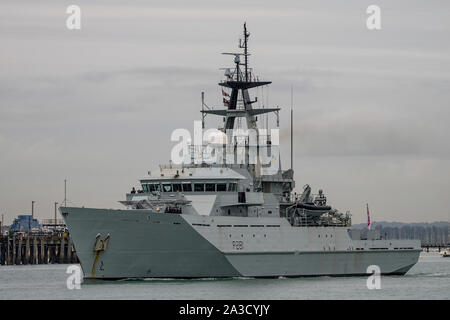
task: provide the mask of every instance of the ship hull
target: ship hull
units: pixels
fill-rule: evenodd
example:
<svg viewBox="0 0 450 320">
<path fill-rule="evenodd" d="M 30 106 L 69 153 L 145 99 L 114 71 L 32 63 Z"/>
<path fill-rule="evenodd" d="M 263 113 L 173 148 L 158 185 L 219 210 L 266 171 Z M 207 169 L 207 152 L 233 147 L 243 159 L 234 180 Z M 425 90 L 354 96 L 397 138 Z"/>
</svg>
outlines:
<svg viewBox="0 0 450 320">
<path fill-rule="evenodd" d="M 361 242 L 350 240 L 345 229 L 333 228 L 329 231 L 325 228 L 299 228 L 284 224 L 285 219 L 258 219 L 259 225 L 249 225 L 250 221 L 255 223 L 255 218 L 233 217 L 217 217 L 159 213 L 148 210 L 125 210 L 74 208 L 61 207 L 60 210 L 66 222 L 84 273 L 84 278 L 103 279 L 149 278 L 269 277 L 332 276 L 347 276 L 366 275 L 368 266 L 377 265 L 383 274 L 404 274 L 417 262 L 420 251 L 416 242 L 375 242 L 379 240 Z M 104 241 L 104 248 L 98 251 L 98 240 Z M 402 246 L 408 249 L 394 250 L 395 246 Z"/>
</svg>

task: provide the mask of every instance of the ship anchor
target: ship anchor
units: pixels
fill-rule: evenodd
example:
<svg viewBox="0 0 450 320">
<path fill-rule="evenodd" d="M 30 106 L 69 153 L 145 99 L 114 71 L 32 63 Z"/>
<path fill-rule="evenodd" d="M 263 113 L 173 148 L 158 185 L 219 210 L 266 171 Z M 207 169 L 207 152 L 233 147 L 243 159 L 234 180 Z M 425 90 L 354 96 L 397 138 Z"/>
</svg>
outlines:
<svg viewBox="0 0 450 320">
<path fill-rule="evenodd" d="M 96 240 L 94 246 L 94 250 L 95 256 L 92 268 L 91 275 L 93 277 L 95 277 L 96 270 L 96 266 L 98 262 L 100 255 L 100 253 L 106 251 L 108 247 L 110 237 L 109 233 L 103 241 L 101 238 L 100 232 L 98 235 L 97 233 Z M 103 267 L 103 262 L 102 260 L 100 270 L 104 270 Z"/>
</svg>

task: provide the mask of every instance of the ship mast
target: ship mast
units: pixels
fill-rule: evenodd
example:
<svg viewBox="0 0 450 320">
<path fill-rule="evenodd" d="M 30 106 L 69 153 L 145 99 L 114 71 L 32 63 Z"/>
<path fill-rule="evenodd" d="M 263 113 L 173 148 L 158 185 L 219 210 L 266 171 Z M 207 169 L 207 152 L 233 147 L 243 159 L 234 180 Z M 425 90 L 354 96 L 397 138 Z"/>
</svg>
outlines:
<svg viewBox="0 0 450 320">
<path fill-rule="evenodd" d="M 240 44 L 240 48 L 244 48 L 245 70 L 245 81 L 248 82 L 248 47 L 247 42 L 248 44 L 248 38 L 250 35 L 250 33 L 248 33 L 246 27 L 246 23 L 244 23 L 244 43 L 242 47 Z"/>
<path fill-rule="evenodd" d="M 234 56 L 235 69 L 232 71 L 227 67 L 225 74 L 227 78 L 223 81 L 219 83 L 219 86 L 231 89 L 229 96 L 229 102 L 227 99 L 226 109 L 220 109 L 200 110 L 204 114 L 211 114 L 225 117 L 225 130 L 230 129 L 234 129 L 235 119 L 239 117 L 245 117 L 247 121 L 247 127 L 253 129 L 257 129 L 257 120 L 256 116 L 267 113 L 274 112 L 278 115 L 279 108 L 263 108 L 253 109 L 252 104 L 257 102 L 257 98 L 251 100 L 248 90 L 254 88 L 266 85 L 271 84 L 271 81 L 260 81 L 255 79 L 251 80 L 251 68 L 249 68 L 249 62 L 248 41 L 250 34 L 247 30 L 245 22 L 244 24 L 244 39 L 239 41 L 239 48 L 243 49 L 243 53 L 239 52 L 225 52 L 224 55 L 230 55 Z M 238 109 L 237 107 L 239 92 L 241 93 L 244 109 Z M 241 56 L 244 57 L 244 63 L 241 62 Z"/>
<path fill-rule="evenodd" d="M 279 112 L 280 108 L 253 108 L 253 103 L 257 102 L 257 97 L 252 100 L 248 89 L 252 89 L 271 84 L 271 81 L 261 81 L 254 76 L 252 68 L 249 65 L 249 56 L 250 56 L 248 43 L 250 35 L 244 22 L 243 31 L 243 39 L 239 40 L 239 48 L 242 52 L 225 52 L 221 54 L 234 56 L 234 68 L 221 68 L 225 70 L 225 79 L 218 83 L 222 88 L 225 109 L 217 108 L 201 109 L 204 122 L 204 115 L 214 115 L 224 117 L 225 124 L 223 129 L 228 137 L 227 141 L 235 146 L 235 152 L 237 143 L 232 141 L 239 138 L 232 135 L 232 131 L 235 126 L 236 119 L 246 118 L 247 129 L 256 131 L 257 153 L 263 150 L 259 144 L 261 133 L 257 125 L 258 115 L 271 113 L 275 113 L 277 120 L 277 126 L 279 126 Z M 245 160 L 249 171 L 253 174 L 254 178 L 261 179 L 261 175 L 265 175 L 261 168 L 265 166 L 271 166 L 273 161 L 269 164 L 261 164 L 258 156 L 256 164 L 249 164 L 249 146 L 250 140 L 245 144 Z M 265 140 L 270 152 L 264 156 L 280 157 L 278 147 L 272 144 L 272 136 L 267 132 L 262 134 L 266 136 Z M 281 161 L 279 161 L 277 174 L 281 174 Z M 235 153 L 236 160 L 235 164 L 241 167 L 243 163 L 238 163 L 237 153 Z M 225 92 L 223 88 L 231 89 L 231 92 Z"/>
</svg>

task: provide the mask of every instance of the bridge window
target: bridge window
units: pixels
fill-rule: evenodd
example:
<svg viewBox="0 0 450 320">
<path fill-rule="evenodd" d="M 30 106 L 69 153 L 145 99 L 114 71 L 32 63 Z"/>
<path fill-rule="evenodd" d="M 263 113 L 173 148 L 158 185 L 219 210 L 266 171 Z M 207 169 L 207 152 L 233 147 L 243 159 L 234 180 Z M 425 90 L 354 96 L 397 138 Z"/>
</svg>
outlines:
<svg viewBox="0 0 450 320">
<path fill-rule="evenodd" d="M 149 184 L 148 187 L 149 192 L 160 191 L 160 187 L 159 183 L 155 183 L 157 184 Z"/>
<path fill-rule="evenodd" d="M 194 191 L 197 192 L 203 192 L 205 191 L 204 184 L 195 183 L 194 186 Z"/>
<path fill-rule="evenodd" d="M 218 184 L 217 185 L 217 191 L 220 192 L 226 191 L 226 184 L 224 183 L 220 183 Z"/>
<path fill-rule="evenodd" d="M 148 184 L 142 184 L 142 188 L 144 192 L 151 192 L 158 191 L 160 190 L 159 186 L 160 187 L 159 183 L 152 183 Z"/>
<path fill-rule="evenodd" d="M 182 184 L 183 192 L 192 192 L 192 187 L 191 183 L 184 183 Z"/>
<path fill-rule="evenodd" d="M 160 186 L 159 182 L 157 183 L 148 183 L 142 184 L 142 188 L 144 192 L 153 192 L 161 190 L 165 192 L 193 192 L 191 191 L 200 192 L 233 192 L 237 192 L 237 183 L 194 183 L 193 186 L 191 182 L 173 183 L 164 183 Z"/>
</svg>

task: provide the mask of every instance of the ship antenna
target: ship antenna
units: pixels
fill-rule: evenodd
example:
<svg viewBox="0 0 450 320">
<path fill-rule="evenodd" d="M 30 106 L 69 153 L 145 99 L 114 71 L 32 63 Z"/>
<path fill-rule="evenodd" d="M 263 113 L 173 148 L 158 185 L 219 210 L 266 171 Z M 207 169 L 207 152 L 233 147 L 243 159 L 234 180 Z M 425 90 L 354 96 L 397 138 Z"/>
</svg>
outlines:
<svg viewBox="0 0 450 320">
<path fill-rule="evenodd" d="M 290 142 L 291 164 L 291 169 L 293 172 L 293 87 L 291 84 L 291 106 L 290 119 Z"/>
<path fill-rule="evenodd" d="M 67 181 L 65 178 L 64 183 L 64 199 L 63 203 L 64 201 L 64 205 L 66 208 L 67 204 L 67 198 L 66 193 L 67 189 L 66 185 Z"/>
<path fill-rule="evenodd" d="M 204 113 L 204 92 L 201 92 L 201 96 L 202 108 L 202 129 L 205 129 L 205 121 L 206 113 Z"/>
<path fill-rule="evenodd" d="M 209 110 L 211 110 L 211 109 L 205 102 L 204 96 L 204 92 L 202 90 L 201 95 L 202 111 L 202 129 L 205 129 L 205 119 L 207 114 L 203 111 L 205 111 L 205 108 Z"/>
<path fill-rule="evenodd" d="M 244 24 L 244 42 L 242 46 L 241 43 L 239 47 L 244 49 L 244 57 L 245 77 L 245 81 L 248 82 L 248 39 L 250 35 L 249 31 L 248 33 L 246 27 L 246 21 Z"/>
</svg>

